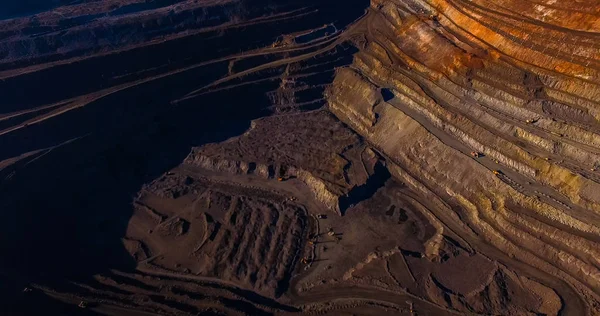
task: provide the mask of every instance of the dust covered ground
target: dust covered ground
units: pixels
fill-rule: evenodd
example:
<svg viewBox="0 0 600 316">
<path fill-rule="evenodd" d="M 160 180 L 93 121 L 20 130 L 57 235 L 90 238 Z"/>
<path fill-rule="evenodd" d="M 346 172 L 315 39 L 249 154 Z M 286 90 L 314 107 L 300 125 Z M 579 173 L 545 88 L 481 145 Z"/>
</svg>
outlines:
<svg viewBox="0 0 600 316">
<path fill-rule="evenodd" d="M 0 291 L 1 315 L 584 315 L 600 314 L 600 134 L 597 20 L 594 1 L 572 3 L 501 1 L 408 1 L 132 0 L 86 1 L 0 5 L 0 215 Z"/>
</svg>

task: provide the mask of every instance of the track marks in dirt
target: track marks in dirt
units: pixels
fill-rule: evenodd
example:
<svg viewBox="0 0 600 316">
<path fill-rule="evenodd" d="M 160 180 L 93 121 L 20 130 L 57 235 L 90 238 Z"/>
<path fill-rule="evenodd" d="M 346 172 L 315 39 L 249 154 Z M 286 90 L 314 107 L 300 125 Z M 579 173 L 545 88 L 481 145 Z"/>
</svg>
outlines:
<svg viewBox="0 0 600 316">
<path fill-rule="evenodd" d="M 153 203 L 163 206 L 163 210 L 154 205 L 154 212 L 161 213 L 173 209 L 169 219 L 162 220 L 156 227 L 164 227 L 173 233 L 157 237 L 155 232 L 147 242 L 149 246 L 165 243 L 174 238 L 195 245 L 190 248 L 186 246 L 176 253 L 171 250 L 158 258 L 147 263 L 158 268 L 227 280 L 270 296 L 277 296 L 286 291 L 292 272 L 302 253 L 303 241 L 307 232 L 307 213 L 302 207 L 280 198 L 271 199 L 257 196 L 248 188 L 195 179 L 179 174 L 166 175 L 166 180 L 157 181 L 146 189 L 154 193 Z M 177 183 L 187 184 L 187 189 L 182 191 L 177 189 Z M 144 213 L 156 224 L 158 219 Z M 208 225 L 202 225 L 202 219 L 206 219 Z M 186 236 L 191 234 L 195 234 L 193 240 Z M 198 225 L 205 227 L 200 233 Z M 145 238 L 137 238 L 143 240 L 149 237 L 148 233 Z M 161 218 L 168 218 L 164 213 Z"/>
</svg>

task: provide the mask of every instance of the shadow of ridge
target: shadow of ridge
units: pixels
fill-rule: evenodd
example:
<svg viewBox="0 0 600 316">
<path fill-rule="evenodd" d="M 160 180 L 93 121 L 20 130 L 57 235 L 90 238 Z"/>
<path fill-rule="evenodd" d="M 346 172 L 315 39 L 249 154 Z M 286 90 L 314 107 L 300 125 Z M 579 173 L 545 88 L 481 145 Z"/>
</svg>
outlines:
<svg viewBox="0 0 600 316">
<path fill-rule="evenodd" d="M 182 162 L 192 147 L 211 142 L 218 142 L 243 133 L 249 128 L 251 120 L 267 115 L 265 108 L 269 103 L 263 91 L 276 88 L 276 83 L 267 83 L 246 89 L 244 106 L 240 107 L 236 97 L 241 91 L 231 90 L 206 96 L 201 104 L 195 100 L 179 106 L 174 111 L 164 112 L 147 121 L 137 122 L 131 117 L 132 127 L 119 126 L 110 131 L 97 133 L 53 150 L 16 170 L 8 181 L 3 171 L 0 185 L 0 207 L 3 220 L 0 224 L 0 250 L 3 254 L 0 264 L 1 273 L 23 286 L 29 283 L 42 284 L 58 290 L 65 287 L 64 281 L 86 281 L 89 276 L 111 269 L 132 271 L 136 264 L 122 244 L 132 213 L 132 200 L 141 187 Z M 52 134 L 52 129 L 40 131 Z"/>
<path fill-rule="evenodd" d="M 386 88 L 382 88 L 381 90 L 381 94 L 384 102 L 390 101 L 391 100 L 395 97 L 394 94 L 391 89 Z"/>
<path fill-rule="evenodd" d="M 344 215 L 347 210 L 354 205 L 373 196 L 378 189 L 384 186 L 386 181 L 391 178 L 391 174 L 382 162 L 378 161 L 374 168 L 374 172 L 363 185 L 356 186 L 350 190 L 347 195 L 340 197 L 339 204 L 341 214 Z"/>
<path fill-rule="evenodd" d="M 47 295 L 41 291 L 35 289 L 30 292 L 24 292 L 23 290 L 26 285 L 22 281 L 0 275 L 0 314 L 4 316 L 10 316 L 51 315 L 98 315 L 97 313 L 79 308 L 75 305 L 61 302 Z"/>
<path fill-rule="evenodd" d="M 0 20 L 16 18 L 35 14 L 50 10 L 55 8 L 75 1 L 65 0 L 21 0 L 17 1 L 3 1 L 0 5 Z"/>
<path fill-rule="evenodd" d="M 8 181 L 0 170 L 0 210 L 3 220 L 0 224 L 0 250 L 4 256 L 0 260 L 0 273 L 16 285 L 7 291 L 20 290 L 29 283 L 36 283 L 58 290 L 75 291 L 70 281 L 86 283 L 91 276 L 112 269 L 132 271 L 136 264 L 122 244 L 132 213 L 132 199 L 141 187 L 182 162 L 192 147 L 211 142 L 219 142 L 241 134 L 248 129 L 251 120 L 269 114 L 264 108 L 270 104 L 264 92 L 275 90 L 279 83 L 253 84 L 203 96 L 203 99 L 189 100 L 171 108 L 169 100 L 187 90 L 178 85 L 198 85 L 202 83 L 195 75 L 200 71 L 153 82 L 122 91 L 96 101 L 88 106 L 0 137 L 1 143 L 10 145 L 0 155 L 7 157 L 30 150 L 27 146 L 39 148 L 59 143 L 68 139 L 90 133 L 87 137 L 57 148 L 14 170 L 14 174 Z M 227 65 L 217 65 L 200 70 L 207 77 L 217 77 Z"/>
<path fill-rule="evenodd" d="M 229 287 L 225 286 L 229 291 L 242 297 L 254 303 L 279 309 L 284 311 L 291 312 L 299 312 L 300 310 L 296 307 L 283 304 L 275 300 L 265 296 L 263 296 L 253 291 L 237 288 Z M 213 283 L 208 283 L 204 285 L 214 288 L 222 289 L 224 286 L 219 284 Z"/>
</svg>

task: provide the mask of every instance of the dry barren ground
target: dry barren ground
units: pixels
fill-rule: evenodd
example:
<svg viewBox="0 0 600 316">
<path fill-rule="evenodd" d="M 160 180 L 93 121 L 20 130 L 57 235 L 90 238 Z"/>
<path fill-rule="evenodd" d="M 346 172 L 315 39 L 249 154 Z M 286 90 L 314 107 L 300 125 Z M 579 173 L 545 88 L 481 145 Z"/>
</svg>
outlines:
<svg viewBox="0 0 600 316">
<path fill-rule="evenodd" d="M 599 5 L 596 1 L 444 0 L 303 1 L 237 0 L 119 0 L 101 1 L 83 0 L 70 3 L 30 1 L 30 7 L 0 4 L 0 295 L 1 315 L 397 315 L 600 315 L 600 40 Z"/>
</svg>

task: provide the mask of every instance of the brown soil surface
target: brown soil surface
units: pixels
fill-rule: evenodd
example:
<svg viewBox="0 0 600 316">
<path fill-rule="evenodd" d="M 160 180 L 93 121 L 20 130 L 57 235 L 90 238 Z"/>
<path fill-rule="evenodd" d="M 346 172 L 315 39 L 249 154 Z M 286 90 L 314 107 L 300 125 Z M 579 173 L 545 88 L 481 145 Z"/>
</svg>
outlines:
<svg viewBox="0 0 600 316">
<path fill-rule="evenodd" d="M 572 2 L 499 0 L 374 0 L 370 1 L 264 0 L 80 0 L 0 4 L 0 252 L 0 315 L 600 315 L 600 79 L 598 3 L 588 0 Z"/>
</svg>

